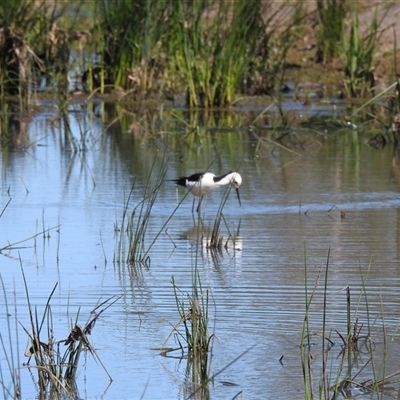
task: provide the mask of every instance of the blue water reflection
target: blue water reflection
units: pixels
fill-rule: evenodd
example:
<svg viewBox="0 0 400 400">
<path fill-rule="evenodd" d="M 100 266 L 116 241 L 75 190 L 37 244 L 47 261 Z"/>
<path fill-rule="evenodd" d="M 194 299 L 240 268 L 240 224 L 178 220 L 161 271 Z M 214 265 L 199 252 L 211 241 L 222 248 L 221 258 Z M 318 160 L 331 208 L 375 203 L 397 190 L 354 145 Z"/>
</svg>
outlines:
<svg viewBox="0 0 400 400">
<path fill-rule="evenodd" d="M 101 119 L 79 105 L 67 115 L 71 131 L 51 108 L 28 121 L 14 150 L 0 152 L 2 171 L 1 205 L 9 204 L 1 217 L 2 276 L 8 301 L 17 304 L 18 319 L 23 326 L 30 327 L 21 270 L 22 265 L 28 284 L 31 304 L 43 312 L 49 292 L 59 282 L 51 304 L 56 338 L 63 339 L 68 335 L 71 321 L 79 310 L 81 325 L 87 322 L 95 305 L 114 295 L 122 298 L 98 319 L 91 338 L 99 356 L 114 380 L 110 386 L 106 374 L 90 355 L 79 371 L 78 387 L 82 398 L 129 398 L 180 399 L 185 397 L 186 360 L 162 357 L 153 349 L 161 346 L 179 319 L 171 281 L 172 276 L 183 293 L 191 293 L 193 267 L 197 264 L 203 284 L 211 292 L 210 325 L 215 335 L 211 373 L 220 371 L 245 350 L 253 348 L 216 377 L 210 387 L 212 399 L 231 398 L 242 389 L 246 398 L 302 398 L 303 384 L 298 350 L 305 309 L 304 279 L 306 257 L 310 288 L 314 284 L 321 266 L 325 266 L 329 250 L 328 328 L 346 332 L 346 296 L 342 289 L 349 285 L 356 300 L 361 292 L 361 275 L 367 280 L 369 311 L 374 319 L 380 315 L 383 301 L 386 329 L 393 335 L 398 323 L 400 179 L 392 149 L 373 150 L 357 139 L 327 137 L 323 145 L 294 154 L 282 148 L 256 150 L 252 140 L 235 141 L 239 134 L 232 131 L 232 148 L 222 151 L 230 139 L 197 136 L 185 145 L 168 137 L 172 132 L 150 138 L 107 126 Z M 117 264 L 119 235 L 124 207 L 133 186 L 130 210 L 141 201 L 147 183 L 154 184 L 165 152 L 168 156 L 166 180 L 207 168 L 214 159 L 211 171 L 222 173 L 239 167 L 243 180 L 241 190 L 242 208 L 232 192 L 224 208 L 225 225 L 221 226 L 224 244 L 241 223 L 236 243 L 216 251 L 197 244 L 196 234 L 199 218 L 191 214 L 192 199 L 188 196 L 167 222 L 186 192 L 167 182 L 161 187 L 153 208 L 146 237 L 146 247 L 151 245 L 149 266 Z M 201 218 L 205 227 L 211 229 L 224 191 L 217 191 L 204 199 Z M 317 331 L 321 326 L 321 301 L 323 288 L 320 284 L 311 312 L 311 323 Z M 37 395 L 27 370 L 21 370 L 23 399 Z M 27 336 L 20 329 L 14 345 L 19 344 L 21 364 Z M 376 320 L 376 342 L 380 343 L 382 320 Z M 367 321 L 365 305 L 361 303 L 358 312 L 360 320 Z M 387 371 L 397 368 L 395 360 L 388 359 Z M 6 315 L 1 315 L 1 332 L 6 331 Z M 397 336 L 392 349 L 398 348 Z"/>
</svg>

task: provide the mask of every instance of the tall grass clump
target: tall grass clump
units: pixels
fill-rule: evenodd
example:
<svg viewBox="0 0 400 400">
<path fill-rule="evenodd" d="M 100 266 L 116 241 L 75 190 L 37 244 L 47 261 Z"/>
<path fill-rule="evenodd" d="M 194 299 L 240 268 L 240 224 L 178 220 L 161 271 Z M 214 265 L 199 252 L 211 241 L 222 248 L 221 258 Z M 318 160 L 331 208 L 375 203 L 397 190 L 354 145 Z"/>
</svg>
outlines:
<svg viewBox="0 0 400 400">
<path fill-rule="evenodd" d="M 157 159 L 155 157 L 145 186 L 140 200 L 129 213 L 130 205 L 135 192 L 135 181 L 130 193 L 125 203 L 123 213 L 121 225 L 119 229 L 121 233 L 118 241 L 117 262 L 124 260 L 129 264 L 137 262 L 149 263 L 148 252 L 145 241 L 147 237 L 147 232 L 148 226 L 151 216 L 151 212 L 159 192 L 160 188 L 163 183 L 166 172 L 166 165 L 164 157 L 159 168 L 156 175 L 156 181 L 154 185 L 151 184 L 152 175 L 156 168 L 156 163 Z M 148 246 L 150 248 L 158 236 L 157 234 L 153 242 L 149 241 Z"/>
<path fill-rule="evenodd" d="M 245 71 L 253 60 L 254 49 L 266 34 L 262 18 L 263 4 L 261 0 L 232 2 L 223 0 L 217 3 L 211 0 L 191 1 L 177 0 L 173 16 L 176 33 L 174 40 L 170 41 L 171 49 L 178 72 L 183 76 L 187 86 L 188 105 L 205 107 L 222 106 L 232 104 L 240 86 Z"/>
<path fill-rule="evenodd" d="M 184 334 L 179 335 L 182 339 L 183 346 L 180 349 L 186 348 L 194 357 L 208 353 L 211 338 L 209 335 L 208 325 L 209 299 L 209 291 L 202 288 L 201 281 L 197 267 L 193 268 L 192 295 L 185 295 L 176 285 L 174 277 L 171 278 L 177 307 L 180 317 L 180 321 L 184 327 Z"/>
<path fill-rule="evenodd" d="M 166 356 L 169 352 L 180 350 L 183 358 L 186 358 L 188 362 L 187 371 L 192 373 L 186 373 L 188 381 L 186 382 L 188 392 L 193 393 L 201 392 L 203 396 L 200 398 L 209 398 L 209 391 L 208 384 L 210 380 L 209 374 L 211 365 L 212 339 L 214 335 L 210 335 L 209 330 L 209 290 L 202 287 L 201 281 L 196 261 L 193 269 L 191 294 L 185 293 L 176 285 L 174 276 L 171 278 L 176 304 L 180 319 L 178 323 L 174 325 L 172 331 L 165 341 L 162 347 L 162 354 Z M 179 348 L 165 348 L 167 341 L 173 335 Z"/>
<path fill-rule="evenodd" d="M 399 382 L 400 371 L 386 376 L 386 365 L 393 340 L 389 340 L 385 324 L 382 304 L 379 314 L 375 317 L 371 314 L 366 285 L 366 281 L 371 265 L 369 265 L 365 277 L 360 267 L 361 285 L 355 300 L 350 286 L 346 286 L 341 292 L 345 294 L 345 304 L 341 313 L 343 320 L 339 322 L 342 328 L 338 327 L 329 327 L 330 315 L 330 302 L 331 290 L 329 285 L 330 253 L 329 251 L 325 267 L 321 265 L 312 288 L 307 287 L 309 280 L 307 262 L 305 260 L 305 293 L 306 297 L 304 322 L 301 336 L 300 349 L 300 355 L 302 367 L 305 399 L 328 399 L 349 398 L 361 393 L 371 398 L 382 398 L 386 395 L 393 395 L 397 393 L 393 386 Z M 379 332 L 379 342 L 384 344 L 382 358 L 375 355 L 376 347 L 373 337 L 374 332 L 379 319 L 382 319 L 382 332 Z M 339 303 L 335 301 L 335 320 L 338 320 L 338 309 Z M 397 335 L 398 325 L 394 329 L 393 338 Z M 319 310 L 318 315 L 313 311 L 316 306 Z M 318 326 L 313 325 L 318 318 Z M 322 298 L 317 298 L 322 293 Z"/>
<path fill-rule="evenodd" d="M 62 80 L 63 90 L 66 90 L 69 59 L 69 49 L 72 38 L 65 29 L 58 28 L 57 24 L 64 14 L 71 14 L 73 10 L 79 13 L 79 4 L 72 4 L 58 0 L 51 2 L 44 0 L 35 1 L 27 0 L 0 1 L 0 82 L 2 90 L 2 95 L 19 95 L 21 102 L 28 102 L 31 91 L 39 86 L 41 77 L 46 75 L 49 85 Z M 57 79 L 53 73 L 59 74 Z"/>
<path fill-rule="evenodd" d="M 375 67 L 374 62 L 374 57 L 379 44 L 379 39 L 382 33 L 379 31 L 380 23 L 375 12 L 374 16 L 369 27 L 365 33 L 361 33 L 359 25 L 358 11 L 354 7 L 351 18 L 350 28 L 343 27 L 341 44 L 337 47 L 344 66 L 345 74 L 344 82 L 345 94 L 349 97 L 364 97 L 375 84 L 373 71 Z"/>
<path fill-rule="evenodd" d="M 242 91 L 244 87 L 252 86 L 252 93 L 264 93 L 271 88 L 274 77 L 270 76 L 272 69 L 271 62 L 281 66 L 289 45 L 295 38 L 292 34 L 293 23 L 286 17 L 299 7 L 271 1 L 257 0 L 246 1 L 214 0 L 184 0 L 164 1 L 142 0 L 123 0 L 116 2 L 101 0 L 96 3 L 96 17 L 102 57 L 99 76 L 103 87 L 107 85 L 123 87 L 129 93 L 149 94 L 165 94 L 167 98 L 171 98 L 171 91 L 179 92 L 186 91 L 188 106 L 209 108 L 230 105 L 236 101 L 235 96 Z M 280 20 L 279 15 L 285 15 L 285 19 Z"/>
<path fill-rule="evenodd" d="M 102 56 L 102 63 L 100 67 L 103 81 L 113 85 L 137 92 L 144 93 L 152 88 L 161 77 L 163 66 L 161 45 L 164 33 L 168 26 L 167 12 L 175 5 L 169 1 L 147 0 L 122 0 L 116 1 L 100 0 L 96 2 L 95 15 L 98 21 L 97 28 L 100 41 L 100 52 Z"/>
<path fill-rule="evenodd" d="M 28 345 L 24 355 L 30 358 L 25 365 L 30 369 L 37 370 L 39 394 L 39 398 L 52 398 L 65 397 L 72 398 L 79 397 L 76 386 L 75 379 L 78 368 L 79 362 L 84 355 L 90 353 L 103 368 L 110 380 L 112 380 L 89 340 L 89 336 L 92 332 L 96 322 L 100 315 L 118 300 L 112 297 L 100 304 L 105 307 L 99 311 L 97 306 L 92 312 L 94 315 L 89 322 L 82 326 L 78 324 L 79 310 L 71 324 L 71 329 L 66 339 L 56 340 L 54 333 L 53 316 L 50 303 L 56 288 L 57 283 L 54 287 L 47 300 L 44 311 L 40 318 L 37 308 L 33 308 L 30 299 L 28 287 L 23 270 L 22 271 L 28 307 L 30 327 L 22 326 L 28 337 Z M 36 365 L 29 365 L 32 357 Z"/>
<path fill-rule="evenodd" d="M 2 95 L 12 95 L 19 94 L 24 97 L 27 94 L 29 86 L 29 74 L 35 61 L 34 57 L 35 55 L 30 45 L 30 41 L 26 34 L 29 32 L 40 34 L 37 29 L 43 19 L 40 3 L 36 4 L 28 0 L 17 0 L 15 1 L 6 1 L 0 2 L 0 81 L 2 89 Z"/>
<path fill-rule="evenodd" d="M 208 249 L 221 251 L 223 247 L 227 250 L 230 245 L 235 250 L 241 246 L 239 246 L 240 238 L 239 234 L 240 228 L 240 219 L 237 228 L 233 233 L 229 227 L 225 218 L 223 211 L 225 205 L 232 188 L 229 184 L 226 188 L 220 203 L 215 217 L 213 223 L 210 239 L 206 241 L 206 246 Z M 224 222 L 225 227 L 228 232 L 228 237 L 225 239 L 221 233 L 221 222 Z M 203 244 L 204 246 L 204 239 Z"/>
<path fill-rule="evenodd" d="M 317 0 L 317 25 L 316 29 L 317 51 L 317 61 L 324 63 L 328 63 L 333 58 L 338 55 L 338 43 L 340 43 L 342 39 L 342 33 L 345 26 L 345 20 L 349 10 L 349 4 L 348 0 Z"/>
</svg>

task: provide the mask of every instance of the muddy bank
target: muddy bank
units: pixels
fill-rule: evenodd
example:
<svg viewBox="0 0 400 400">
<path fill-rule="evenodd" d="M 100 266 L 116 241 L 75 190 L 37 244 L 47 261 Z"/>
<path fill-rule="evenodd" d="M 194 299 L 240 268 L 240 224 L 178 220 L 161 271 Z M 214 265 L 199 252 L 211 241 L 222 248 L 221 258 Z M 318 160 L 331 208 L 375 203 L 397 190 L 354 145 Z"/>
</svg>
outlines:
<svg viewBox="0 0 400 400">
<path fill-rule="evenodd" d="M 309 8 L 309 14 L 307 18 L 307 24 L 308 28 L 304 30 L 304 35 L 298 39 L 290 49 L 287 56 L 284 75 L 286 81 L 302 84 L 306 82 L 322 83 L 331 88 L 334 92 L 336 88 L 340 88 L 343 81 L 344 71 L 342 63 L 339 58 L 334 59 L 327 64 L 319 63 L 316 56 L 317 50 L 315 31 L 316 17 L 316 2 L 311 2 Z M 361 30 L 364 32 L 370 27 L 376 12 L 380 26 L 380 31 L 379 44 L 374 59 L 373 73 L 376 84 L 383 85 L 392 83 L 396 78 L 395 64 L 400 65 L 400 53 L 396 48 L 400 42 L 400 31 L 395 29 L 396 24 L 400 18 L 400 2 L 369 1 L 360 6 L 359 21 Z"/>
</svg>

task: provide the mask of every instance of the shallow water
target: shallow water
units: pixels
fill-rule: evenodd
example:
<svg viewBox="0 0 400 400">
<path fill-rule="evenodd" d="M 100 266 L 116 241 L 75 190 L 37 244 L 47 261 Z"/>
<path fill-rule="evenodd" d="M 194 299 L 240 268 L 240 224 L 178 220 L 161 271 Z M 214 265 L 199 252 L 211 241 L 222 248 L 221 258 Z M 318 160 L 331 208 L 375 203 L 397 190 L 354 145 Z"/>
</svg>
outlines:
<svg viewBox="0 0 400 400">
<path fill-rule="evenodd" d="M 18 147 L 0 153 L 2 170 L 1 203 L 3 207 L 11 200 L 1 217 L 0 247 L 13 246 L 2 250 L 2 275 L 13 328 L 16 302 L 17 319 L 29 328 L 29 317 L 21 270 L 21 264 L 28 283 L 30 302 L 42 313 L 52 288 L 58 283 L 51 303 L 56 340 L 66 339 L 71 322 L 80 311 L 79 324 L 84 325 L 91 317 L 90 310 L 111 296 L 122 297 L 100 316 L 90 337 L 98 355 L 113 379 L 112 384 L 100 365 L 90 355 L 80 365 L 77 382 L 80 398 L 119 398 L 183 399 L 190 393 L 187 388 L 187 361 L 174 354 L 163 358 L 155 348 L 159 348 L 179 321 L 171 279 L 172 275 L 184 298 L 191 290 L 193 266 L 197 264 L 203 287 L 210 289 L 210 327 L 215 336 L 210 376 L 220 372 L 209 385 L 211 399 L 230 399 L 242 390 L 246 399 L 274 398 L 301 399 L 304 393 L 299 348 L 305 312 L 305 288 L 306 264 L 310 296 L 320 268 L 329 264 L 326 326 L 335 345 L 331 351 L 334 359 L 340 352 L 342 342 L 334 330 L 346 334 L 346 287 L 350 286 L 353 316 L 357 313 L 361 324 L 367 324 L 368 316 L 364 298 L 359 299 L 364 278 L 377 360 L 382 360 L 383 324 L 389 338 L 394 338 L 390 353 L 394 355 L 400 346 L 396 331 L 399 320 L 399 209 L 400 162 L 396 151 L 389 146 L 382 150 L 371 149 L 355 131 L 345 130 L 320 136 L 318 144 L 290 151 L 270 144 L 258 147 L 255 139 L 234 130 L 183 138 L 180 132 L 168 131 L 151 138 L 116 127 L 105 129 L 102 120 L 83 108 L 69 114 L 70 124 L 80 151 L 69 151 L 63 123 L 54 120 L 56 113 L 50 108 L 29 121 L 18 137 Z M 243 177 L 240 208 L 234 193 L 230 193 L 224 209 L 226 224 L 232 232 L 240 225 L 239 250 L 211 251 L 194 245 L 193 235 L 199 220 L 191 214 L 192 198 L 186 197 L 166 226 L 167 221 L 185 194 L 185 190 L 167 182 L 162 185 L 152 211 L 148 229 L 146 247 L 162 231 L 149 251 L 150 264 L 130 267 L 114 261 L 118 258 L 118 233 L 114 230 L 121 227 L 123 210 L 132 186 L 133 191 L 130 210 L 141 201 L 147 182 L 154 186 L 163 154 L 167 155 L 166 180 L 209 168 L 216 174 L 238 169 Z M 224 191 L 220 189 L 203 200 L 201 216 L 204 225 L 211 228 Z M 323 276 L 310 309 L 311 332 L 322 332 Z M 34 398 L 37 393 L 27 369 L 21 369 L 22 398 Z M 12 344 L 22 365 L 27 335 L 18 326 L 18 338 Z M 386 374 L 398 370 L 398 359 L 388 356 Z M 314 355 L 317 369 L 321 351 L 320 340 L 316 337 Z M 6 316 L 3 312 L 0 322 L 1 335 L 7 335 Z M 43 238 L 42 229 L 50 229 L 49 237 Z M 178 347 L 171 338 L 167 346 Z M 227 228 L 223 226 L 223 235 L 228 238 Z"/>
</svg>

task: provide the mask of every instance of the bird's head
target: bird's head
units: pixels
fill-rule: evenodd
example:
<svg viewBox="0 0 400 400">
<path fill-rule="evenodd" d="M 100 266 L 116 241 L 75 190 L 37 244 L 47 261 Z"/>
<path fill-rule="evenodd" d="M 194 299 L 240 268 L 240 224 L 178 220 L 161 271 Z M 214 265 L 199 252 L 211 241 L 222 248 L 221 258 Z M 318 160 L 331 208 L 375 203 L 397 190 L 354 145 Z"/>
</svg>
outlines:
<svg viewBox="0 0 400 400">
<path fill-rule="evenodd" d="M 242 178 L 240 174 L 235 172 L 232 173 L 231 185 L 236 189 L 236 193 L 238 198 L 239 204 L 241 207 L 241 202 L 239 192 L 239 188 L 242 183 Z"/>
<path fill-rule="evenodd" d="M 242 178 L 240 174 L 238 173 L 233 173 L 233 175 L 231 181 L 231 185 L 236 189 L 238 189 L 242 183 Z"/>
</svg>

